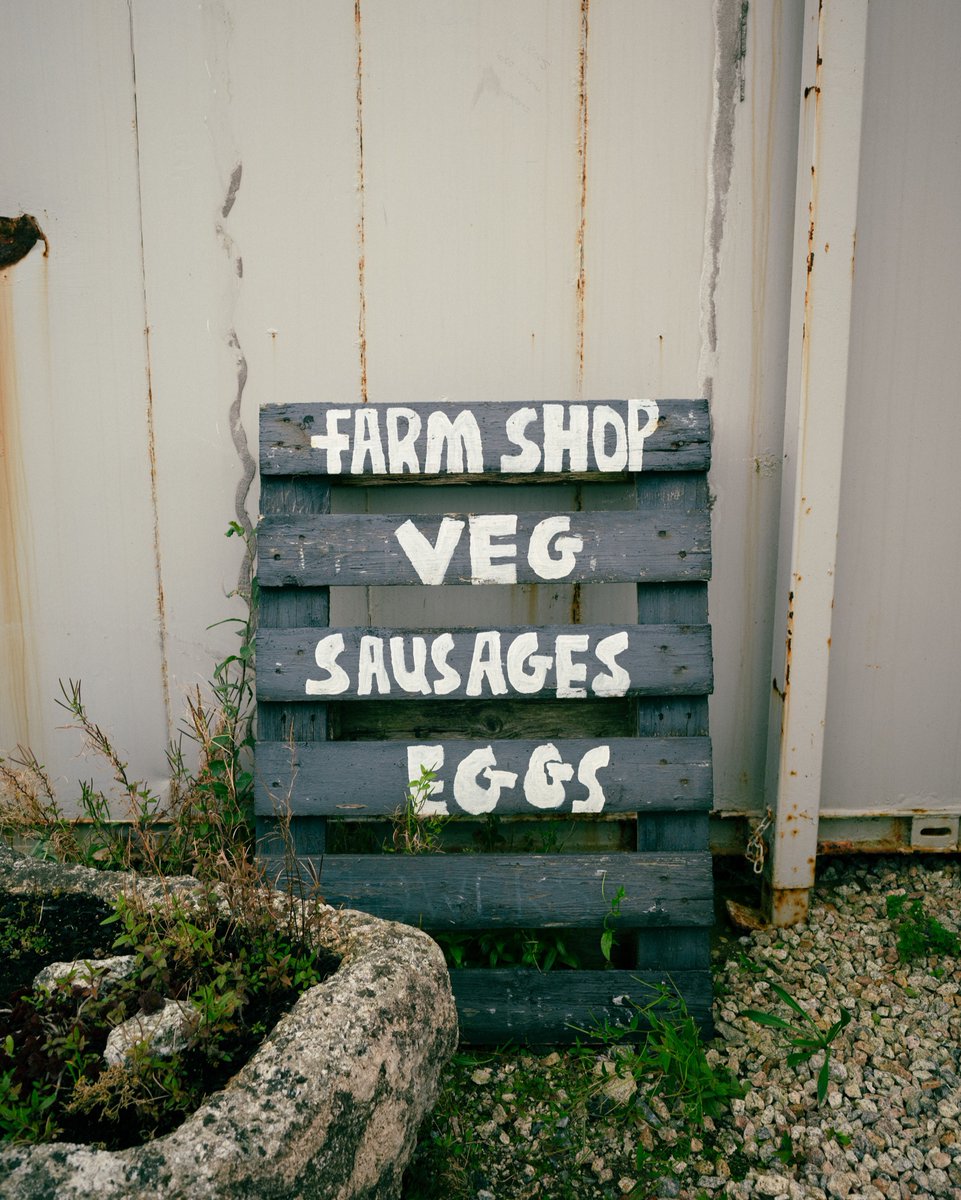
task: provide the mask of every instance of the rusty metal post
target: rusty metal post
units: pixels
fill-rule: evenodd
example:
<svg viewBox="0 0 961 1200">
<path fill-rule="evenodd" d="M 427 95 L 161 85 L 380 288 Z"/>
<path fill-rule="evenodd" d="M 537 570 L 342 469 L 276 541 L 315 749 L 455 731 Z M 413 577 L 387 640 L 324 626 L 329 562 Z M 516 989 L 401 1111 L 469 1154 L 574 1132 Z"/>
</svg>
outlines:
<svg viewBox="0 0 961 1200">
<path fill-rule="evenodd" d="M 815 868 L 832 617 L 856 235 L 859 161 L 868 0 L 806 0 L 790 331 L 778 563 L 766 791 L 773 818 L 768 834 L 765 874 L 765 916 L 778 926 L 805 919 Z"/>
</svg>

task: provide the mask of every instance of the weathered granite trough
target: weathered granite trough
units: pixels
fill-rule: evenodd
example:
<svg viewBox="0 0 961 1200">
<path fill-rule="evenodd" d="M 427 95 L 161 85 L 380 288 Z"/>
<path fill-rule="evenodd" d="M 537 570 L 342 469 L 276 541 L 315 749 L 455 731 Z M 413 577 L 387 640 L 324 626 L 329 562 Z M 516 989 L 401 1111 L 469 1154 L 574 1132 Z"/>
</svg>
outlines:
<svg viewBox="0 0 961 1200">
<path fill-rule="evenodd" d="M 304 993 L 242 1069 L 174 1132 L 139 1147 L 113 1152 L 72 1144 L 0 1148 L 0 1196 L 18 1200 L 67 1199 L 96 1196 L 98 1200 L 255 1197 L 264 1200 L 299 1197 L 338 1200 L 386 1200 L 399 1196 L 402 1175 L 413 1149 L 419 1124 L 436 1100 L 441 1069 L 457 1043 L 456 1013 L 442 953 L 427 936 L 412 928 L 349 911 L 332 914 L 332 936 L 343 955 L 341 966 L 329 979 Z M 24 859 L 0 846 L 0 897 L 48 897 L 51 903 L 107 903 L 130 882 L 124 876 Z"/>
</svg>

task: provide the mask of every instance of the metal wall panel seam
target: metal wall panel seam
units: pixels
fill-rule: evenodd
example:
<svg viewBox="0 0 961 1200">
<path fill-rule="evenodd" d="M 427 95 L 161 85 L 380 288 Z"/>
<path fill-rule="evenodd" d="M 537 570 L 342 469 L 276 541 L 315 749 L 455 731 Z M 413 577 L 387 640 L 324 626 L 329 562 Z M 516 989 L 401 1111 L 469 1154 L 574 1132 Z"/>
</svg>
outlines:
<svg viewBox="0 0 961 1200">
<path fill-rule="evenodd" d="M 146 394 L 146 425 L 149 468 L 151 513 L 153 524 L 153 551 L 156 582 L 156 597 L 162 695 L 166 726 L 166 742 L 172 744 L 175 734 L 169 680 L 168 637 L 158 502 L 158 469 L 154 417 L 154 395 L 151 356 L 151 332 L 146 277 L 146 261 L 144 241 L 143 180 L 140 151 L 140 136 L 133 6 L 132 0 L 128 0 L 129 47 L 133 113 L 133 132 L 137 207 L 139 231 L 139 270 L 142 286 L 144 351 Z"/>
</svg>

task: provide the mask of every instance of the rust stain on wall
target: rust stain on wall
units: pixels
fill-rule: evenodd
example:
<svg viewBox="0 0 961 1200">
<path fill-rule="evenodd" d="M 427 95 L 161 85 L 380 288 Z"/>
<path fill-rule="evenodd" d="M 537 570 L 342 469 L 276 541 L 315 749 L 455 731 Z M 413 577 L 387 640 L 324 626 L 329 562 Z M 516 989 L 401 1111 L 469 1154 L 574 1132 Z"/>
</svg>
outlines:
<svg viewBox="0 0 961 1200">
<path fill-rule="evenodd" d="M 146 423 L 147 427 L 147 444 L 150 476 L 151 508 L 153 520 L 153 540 L 157 595 L 157 610 L 159 630 L 162 690 L 168 733 L 171 737 L 173 729 L 167 654 L 167 626 L 166 605 L 161 563 L 158 494 L 158 469 L 156 451 L 150 332 L 148 324 L 144 329 L 147 396 Z"/>
<path fill-rule="evenodd" d="M 579 203 L 579 216 L 577 237 L 576 328 L 577 354 L 577 394 L 582 394 L 585 356 L 585 323 L 586 277 L 585 248 L 587 212 L 587 161 L 589 121 L 587 80 L 590 0 L 581 0 L 578 78 L 579 94 L 578 133 Z"/>
<path fill-rule="evenodd" d="M 139 115 L 139 96 L 137 78 L 137 61 L 133 21 L 133 10 L 131 5 L 128 9 L 128 28 L 133 110 L 133 129 L 137 179 L 137 193 L 140 231 L 140 266 L 144 327 L 144 352 L 147 395 L 146 400 L 146 425 L 149 466 L 154 562 L 162 695 L 168 740 L 173 740 L 174 730 L 169 677 L 167 616 L 163 577 L 160 532 L 158 466 L 156 453 L 155 420 L 148 299 L 147 291 L 143 212 L 142 169 L 140 150 Z"/>
<path fill-rule="evenodd" d="M 365 277 L 366 267 L 365 214 L 364 136 L 363 127 L 363 57 L 361 0 L 355 0 L 354 14 L 356 53 L 356 125 L 358 148 L 358 183 L 359 211 L 357 228 L 358 242 L 358 278 L 359 290 L 358 335 L 360 366 L 360 391 L 362 403 L 368 402 L 366 324 L 366 292 Z"/>
<path fill-rule="evenodd" d="M 0 695 L 5 718 L 3 734 L 15 743 L 29 744 L 36 731 L 31 728 L 31 711 L 36 701 L 32 684 L 38 676 L 30 625 L 30 608 L 26 594 L 32 575 L 30 559 L 24 476 L 20 450 L 19 410 L 13 314 L 12 275 L 0 270 L 0 663 Z"/>
</svg>

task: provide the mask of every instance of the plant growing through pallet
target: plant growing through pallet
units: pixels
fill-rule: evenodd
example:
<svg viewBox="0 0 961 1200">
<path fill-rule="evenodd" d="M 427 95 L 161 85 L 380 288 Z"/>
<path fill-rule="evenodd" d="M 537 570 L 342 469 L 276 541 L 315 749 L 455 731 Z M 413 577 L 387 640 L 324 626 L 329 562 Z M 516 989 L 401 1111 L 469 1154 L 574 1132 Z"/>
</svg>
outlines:
<svg viewBox="0 0 961 1200">
<path fill-rule="evenodd" d="M 616 923 L 620 915 L 622 901 L 626 899 L 626 891 L 623 886 L 619 886 L 610 902 L 610 911 L 605 915 L 603 928 L 600 939 L 600 946 L 603 957 L 608 965 L 612 965 L 612 954 L 616 939 Z M 602 879 L 602 896 L 604 892 L 604 879 Z"/>
<path fill-rule="evenodd" d="M 409 782 L 403 803 L 395 812 L 392 819 L 393 829 L 392 844 L 384 848 L 406 854 L 441 853 L 443 848 L 441 834 L 449 818 L 435 814 L 422 815 L 422 808 L 431 793 L 437 776 L 435 771 L 421 764 L 419 777 Z"/>
</svg>

